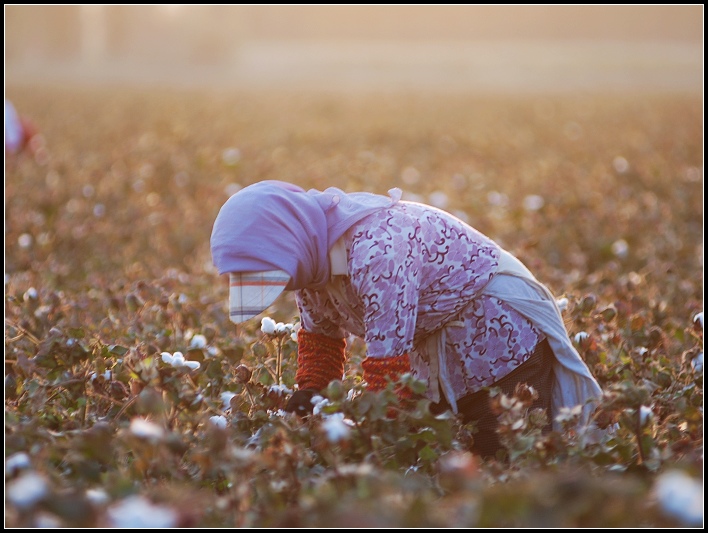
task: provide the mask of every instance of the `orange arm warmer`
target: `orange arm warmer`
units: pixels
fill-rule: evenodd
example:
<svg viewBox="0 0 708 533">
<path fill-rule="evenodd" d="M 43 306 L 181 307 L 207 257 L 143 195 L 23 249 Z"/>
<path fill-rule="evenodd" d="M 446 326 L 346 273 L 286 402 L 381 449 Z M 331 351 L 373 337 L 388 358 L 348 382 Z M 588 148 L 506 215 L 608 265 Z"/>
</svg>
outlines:
<svg viewBox="0 0 708 533">
<path fill-rule="evenodd" d="M 333 380 L 339 380 L 343 379 L 346 339 L 331 338 L 324 335 L 313 333 L 300 329 L 298 333 L 298 367 L 295 378 L 300 390 L 311 389 L 321 391 Z"/>
<path fill-rule="evenodd" d="M 362 363 L 362 367 L 364 371 L 364 378 L 367 383 L 367 389 L 374 391 L 379 391 L 386 388 L 388 378 L 395 382 L 399 379 L 402 374 L 411 371 L 410 360 L 408 354 L 404 354 L 399 356 L 380 358 L 366 357 Z M 407 387 L 402 388 L 397 387 L 396 392 L 400 400 L 412 400 L 414 396 L 413 392 Z"/>
</svg>

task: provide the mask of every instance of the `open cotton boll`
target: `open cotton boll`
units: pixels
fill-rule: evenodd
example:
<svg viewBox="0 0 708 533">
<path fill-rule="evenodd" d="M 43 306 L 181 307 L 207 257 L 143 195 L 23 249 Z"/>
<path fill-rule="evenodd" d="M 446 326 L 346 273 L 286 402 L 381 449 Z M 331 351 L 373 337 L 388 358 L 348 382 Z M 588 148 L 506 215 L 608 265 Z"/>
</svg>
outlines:
<svg viewBox="0 0 708 533">
<path fill-rule="evenodd" d="M 651 408 L 646 406 L 642 405 L 639 410 L 640 426 L 645 427 L 653 418 L 654 414 Z"/>
<path fill-rule="evenodd" d="M 677 520 L 684 525 L 690 527 L 700 526 L 703 522 L 704 504 L 702 483 L 684 472 L 677 470 L 670 470 L 659 475 L 655 482 L 654 491 L 659 506 L 665 514 Z"/>
<path fill-rule="evenodd" d="M 327 439 L 330 443 L 334 443 L 348 439 L 351 432 L 351 429 L 345 422 L 343 413 L 336 413 L 327 417 L 321 426 L 325 433 Z"/>
<path fill-rule="evenodd" d="M 271 335 L 275 333 L 277 324 L 274 320 L 269 317 L 264 317 L 261 321 L 261 330 L 264 334 Z"/>
<path fill-rule="evenodd" d="M 227 424 L 227 418 L 222 415 L 215 415 L 210 417 L 210 423 L 217 427 L 222 429 L 226 428 Z"/>
<path fill-rule="evenodd" d="M 236 394 L 232 392 L 227 391 L 221 393 L 220 398 L 222 402 L 222 408 L 225 409 L 229 409 L 231 406 L 231 401 L 236 395 Z"/>
<path fill-rule="evenodd" d="M 574 336 L 574 340 L 576 344 L 579 344 L 583 342 L 589 338 L 589 337 L 588 333 L 584 332 L 579 332 Z"/>
<path fill-rule="evenodd" d="M 695 373 L 702 373 L 703 371 L 703 352 L 700 352 L 698 355 L 691 360 L 691 365 Z"/>
<path fill-rule="evenodd" d="M 120 528 L 171 528 L 176 527 L 178 520 L 178 513 L 169 507 L 154 504 L 142 496 L 135 495 L 127 498 L 110 507 L 107 512 L 107 516 L 111 527 Z"/>
<path fill-rule="evenodd" d="M 130 425 L 130 432 L 137 437 L 149 440 L 160 441 L 164 434 L 164 429 L 160 426 L 148 420 L 141 418 L 133 418 Z"/>
<path fill-rule="evenodd" d="M 5 463 L 5 473 L 6 477 L 14 476 L 16 473 L 22 470 L 26 470 L 30 468 L 31 464 L 30 458 L 28 454 L 24 452 L 18 452 L 7 457 Z"/>
<path fill-rule="evenodd" d="M 39 502 L 48 494 L 49 490 L 45 477 L 35 472 L 28 472 L 6 485 L 6 499 L 20 509 L 29 509 Z"/>
<path fill-rule="evenodd" d="M 205 335 L 200 334 L 196 334 L 191 338 L 189 348 L 192 349 L 200 349 L 206 347 L 207 343 Z"/>
</svg>

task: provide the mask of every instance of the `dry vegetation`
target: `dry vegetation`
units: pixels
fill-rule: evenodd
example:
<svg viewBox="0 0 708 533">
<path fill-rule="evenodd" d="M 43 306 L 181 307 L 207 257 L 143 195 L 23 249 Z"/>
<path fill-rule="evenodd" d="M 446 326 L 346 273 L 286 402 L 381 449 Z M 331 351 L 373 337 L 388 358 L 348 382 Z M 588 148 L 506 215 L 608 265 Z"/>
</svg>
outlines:
<svg viewBox="0 0 708 533">
<path fill-rule="evenodd" d="M 45 143 L 36 153 L 5 160 L 5 377 L 6 526 L 195 526 L 610 527 L 702 525 L 702 507 L 685 494 L 675 513 L 662 488 L 681 473 L 703 485 L 703 174 L 702 99 L 694 95 L 619 94 L 609 95 L 329 94 L 132 90 L 8 86 L 7 96 L 40 127 Z M 560 297 L 568 298 L 567 325 L 582 354 L 608 393 L 605 409 L 619 419 L 620 429 L 609 441 L 589 445 L 571 433 L 540 436 L 531 423 L 509 438 L 509 461 L 483 463 L 464 453 L 474 428 L 428 414 L 424 404 L 392 421 L 385 420 L 386 407 L 396 402 L 390 393 L 375 395 L 359 390 L 361 343 L 352 341 L 346 380 L 328 390 L 329 403 L 320 414 L 304 422 L 277 411 L 284 399 L 272 385 L 273 357 L 282 349 L 284 384 L 292 387 L 295 342 L 263 335 L 258 319 L 237 329 L 225 315 L 226 286 L 211 267 L 208 242 L 214 217 L 230 192 L 263 179 L 281 179 L 316 188 L 331 186 L 382 193 L 397 185 L 411 198 L 434 202 L 461 217 L 520 257 Z M 292 298 L 285 297 L 266 314 L 286 323 L 296 319 Z M 201 364 L 198 370 L 169 366 L 159 354 L 179 352 Z M 340 441 L 326 430 L 338 412 L 354 424 Z"/>
</svg>

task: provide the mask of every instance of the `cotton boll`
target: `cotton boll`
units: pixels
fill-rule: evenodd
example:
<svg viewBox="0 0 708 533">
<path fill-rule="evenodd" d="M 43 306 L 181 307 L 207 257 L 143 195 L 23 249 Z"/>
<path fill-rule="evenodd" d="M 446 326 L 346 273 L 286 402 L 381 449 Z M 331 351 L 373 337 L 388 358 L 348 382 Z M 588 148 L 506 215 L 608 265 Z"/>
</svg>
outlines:
<svg viewBox="0 0 708 533">
<path fill-rule="evenodd" d="M 621 259 L 627 257 L 629 250 L 629 246 L 626 240 L 622 239 L 617 239 L 611 246 L 612 253 L 617 257 Z"/>
<path fill-rule="evenodd" d="M 229 409 L 231 406 L 231 401 L 236 395 L 235 393 L 226 391 L 221 393 L 220 398 L 222 402 L 222 407 L 225 411 L 225 409 Z"/>
<path fill-rule="evenodd" d="M 130 432 L 137 437 L 147 440 L 154 441 L 161 441 L 164 435 L 164 429 L 160 426 L 152 422 L 142 418 L 133 418 L 129 428 Z"/>
<path fill-rule="evenodd" d="M 702 483 L 698 480 L 693 478 L 686 473 L 678 470 L 670 470 L 659 475 L 656 480 L 654 490 L 658 505 L 665 514 L 677 520 L 682 524 L 688 527 L 698 527 L 702 525 L 704 509 L 703 490 Z"/>
<path fill-rule="evenodd" d="M 49 490 L 46 479 L 41 475 L 35 472 L 28 472 L 6 485 L 6 499 L 20 509 L 29 509 L 42 500 L 48 494 Z"/>
<path fill-rule="evenodd" d="M 273 335 L 276 331 L 276 327 L 277 325 L 275 321 L 269 317 L 264 317 L 261 321 L 261 331 L 265 334 L 269 335 Z"/>
<path fill-rule="evenodd" d="M 442 209 L 446 209 L 449 204 L 449 199 L 446 193 L 440 190 L 432 192 L 429 196 L 429 203 L 435 207 Z"/>
<path fill-rule="evenodd" d="M 589 337 L 588 333 L 584 332 L 579 332 L 574 336 L 574 340 L 576 344 L 580 344 L 587 340 Z"/>
<path fill-rule="evenodd" d="M 197 334 L 191 338 L 189 348 L 192 349 L 200 349 L 206 347 L 207 343 L 205 336 L 201 334 Z"/>
<path fill-rule="evenodd" d="M 108 509 L 107 514 L 110 527 L 119 528 L 172 528 L 177 526 L 178 520 L 178 513 L 169 507 L 154 504 L 142 496 L 131 496 L 112 506 Z"/>
<path fill-rule="evenodd" d="M 222 429 L 226 428 L 227 424 L 227 418 L 221 415 L 210 416 L 210 423 L 217 427 Z"/>
<path fill-rule="evenodd" d="M 168 352 L 161 352 L 161 360 L 167 364 L 172 365 L 174 360 L 174 359 L 173 355 Z"/>
<path fill-rule="evenodd" d="M 569 302 L 568 298 L 563 297 L 556 300 L 556 302 L 558 306 L 561 311 L 565 311 L 567 309 Z"/>
<path fill-rule="evenodd" d="M 31 465 L 30 456 L 24 452 L 18 452 L 7 457 L 5 463 L 5 473 L 6 477 L 11 477 L 20 471 L 29 469 Z"/>
<path fill-rule="evenodd" d="M 703 372 L 703 352 L 700 352 L 698 355 L 691 360 L 691 365 L 693 369 L 694 372 L 700 374 Z"/>
<path fill-rule="evenodd" d="M 651 408 L 646 406 L 642 405 L 639 410 L 639 415 L 640 427 L 644 427 L 650 423 L 654 416 L 654 414 Z"/>
<path fill-rule="evenodd" d="M 330 443 L 334 443 L 348 439 L 352 429 L 345 423 L 343 413 L 335 413 L 335 414 L 328 416 L 321 426 L 325 433 L 327 439 Z"/>
<path fill-rule="evenodd" d="M 523 206 L 526 211 L 537 211 L 541 209 L 545 205 L 545 201 L 543 197 L 539 195 L 529 195 L 524 198 L 523 202 Z"/>
</svg>

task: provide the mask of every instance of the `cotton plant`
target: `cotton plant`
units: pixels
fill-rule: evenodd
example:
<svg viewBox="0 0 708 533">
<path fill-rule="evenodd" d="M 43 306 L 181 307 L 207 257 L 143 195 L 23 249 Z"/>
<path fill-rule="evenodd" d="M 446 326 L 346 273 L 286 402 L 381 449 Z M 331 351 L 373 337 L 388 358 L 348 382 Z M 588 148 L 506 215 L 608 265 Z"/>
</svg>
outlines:
<svg viewBox="0 0 708 533">
<path fill-rule="evenodd" d="M 269 317 L 264 317 L 261 321 L 261 331 L 265 336 L 273 341 L 276 347 L 275 370 L 273 377 L 276 385 L 282 385 L 282 365 L 284 344 L 289 341 L 297 342 L 297 335 L 300 328 L 300 323 L 289 323 L 277 322 Z"/>
</svg>

